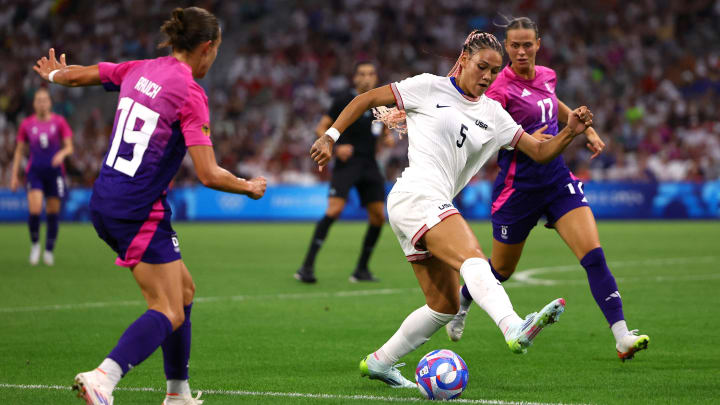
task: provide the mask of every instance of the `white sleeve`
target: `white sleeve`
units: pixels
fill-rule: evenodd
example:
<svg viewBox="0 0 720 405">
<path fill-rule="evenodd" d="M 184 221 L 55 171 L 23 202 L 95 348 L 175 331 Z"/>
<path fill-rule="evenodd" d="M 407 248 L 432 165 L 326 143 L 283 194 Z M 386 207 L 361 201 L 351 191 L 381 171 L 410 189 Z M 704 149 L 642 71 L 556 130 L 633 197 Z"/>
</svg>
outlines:
<svg viewBox="0 0 720 405">
<path fill-rule="evenodd" d="M 518 125 L 510 115 L 498 102 L 495 103 L 495 127 L 494 135 L 500 147 L 509 150 L 513 150 L 517 143 L 524 132 L 523 128 L 519 124 Z"/>
<path fill-rule="evenodd" d="M 427 98 L 430 87 L 435 76 L 427 73 L 423 73 L 403 80 L 399 82 L 392 83 L 390 84 L 397 106 L 399 110 L 415 110 L 419 108 Z"/>
</svg>

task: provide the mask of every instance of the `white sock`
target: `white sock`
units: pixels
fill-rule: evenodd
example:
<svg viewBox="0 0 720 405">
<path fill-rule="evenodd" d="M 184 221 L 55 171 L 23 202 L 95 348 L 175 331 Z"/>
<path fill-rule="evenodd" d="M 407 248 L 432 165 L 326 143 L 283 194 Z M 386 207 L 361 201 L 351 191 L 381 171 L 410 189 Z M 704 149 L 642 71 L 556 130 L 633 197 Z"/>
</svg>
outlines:
<svg viewBox="0 0 720 405">
<path fill-rule="evenodd" d="M 167 380 L 167 393 L 170 394 L 187 395 L 191 395 L 191 393 L 188 380 L 174 380 L 170 379 L 172 380 Z"/>
<path fill-rule="evenodd" d="M 515 311 L 509 298 L 501 284 L 493 275 L 488 261 L 480 258 L 470 258 L 463 263 L 460 269 L 460 272 L 475 302 L 484 310 L 485 310 L 504 334 L 510 324 L 522 321 Z"/>
<path fill-rule="evenodd" d="M 423 344 L 439 329 L 444 326 L 453 318 L 455 314 L 445 314 L 434 311 L 426 305 L 424 305 L 413 312 L 406 318 L 397 331 L 376 353 L 380 361 L 389 365 L 395 364 L 400 358 L 411 352 Z"/>
<path fill-rule="evenodd" d="M 122 369 L 118 363 L 113 360 L 109 358 L 105 358 L 101 364 L 97 368 L 105 374 L 108 388 L 112 391 L 118 383 L 122 377 Z"/>
<path fill-rule="evenodd" d="M 625 320 L 620 320 L 615 323 L 611 326 L 611 330 L 615 338 L 616 342 L 620 342 L 621 338 L 623 337 L 629 332 Z"/>
</svg>

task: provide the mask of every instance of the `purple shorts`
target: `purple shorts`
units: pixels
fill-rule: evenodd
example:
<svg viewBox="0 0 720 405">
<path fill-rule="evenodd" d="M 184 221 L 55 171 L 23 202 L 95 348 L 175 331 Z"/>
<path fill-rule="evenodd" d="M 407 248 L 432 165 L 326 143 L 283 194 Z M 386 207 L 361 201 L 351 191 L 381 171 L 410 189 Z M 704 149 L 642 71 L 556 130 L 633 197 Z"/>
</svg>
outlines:
<svg viewBox="0 0 720 405">
<path fill-rule="evenodd" d="M 523 242 L 543 215 L 548 219 L 545 226 L 550 228 L 556 221 L 568 212 L 578 207 L 589 206 L 583 191 L 583 183 L 574 177 L 561 186 L 538 191 L 527 192 L 515 190 L 500 204 L 496 204 L 497 196 L 494 200 L 491 217 L 493 228 L 493 236 L 495 240 L 509 244 L 515 244 Z"/>
<path fill-rule="evenodd" d="M 44 197 L 51 197 L 64 198 L 66 186 L 64 179 L 63 170 L 60 168 L 54 168 L 32 168 L 27 172 L 26 181 L 28 191 L 35 189 L 43 190 Z"/>
<path fill-rule="evenodd" d="M 145 221 L 112 218 L 102 214 L 95 210 L 91 210 L 91 218 L 98 236 L 106 242 L 118 255 L 115 264 L 125 267 L 133 267 L 142 261 L 151 264 L 158 264 L 167 263 L 181 259 L 179 244 L 176 232 L 172 229 L 170 221 L 171 211 L 165 208 L 159 199 L 154 205 L 148 217 Z"/>
</svg>

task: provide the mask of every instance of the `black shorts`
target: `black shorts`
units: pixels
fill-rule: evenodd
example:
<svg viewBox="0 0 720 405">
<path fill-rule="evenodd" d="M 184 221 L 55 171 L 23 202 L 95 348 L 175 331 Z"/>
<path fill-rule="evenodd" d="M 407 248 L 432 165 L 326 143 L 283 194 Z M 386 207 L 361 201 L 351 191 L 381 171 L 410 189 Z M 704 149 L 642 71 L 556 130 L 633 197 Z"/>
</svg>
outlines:
<svg viewBox="0 0 720 405">
<path fill-rule="evenodd" d="M 385 200 L 385 182 L 376 161 L 372 159 L 351 158 L 348 162 L 344 162 L 336 161 L 330 182 L 329 197 L 339 197 L 347 200 L 350 189 L 355 186 L 360 197 L 361 204 L 364 208 L 368 203 Z"/>
</svg>

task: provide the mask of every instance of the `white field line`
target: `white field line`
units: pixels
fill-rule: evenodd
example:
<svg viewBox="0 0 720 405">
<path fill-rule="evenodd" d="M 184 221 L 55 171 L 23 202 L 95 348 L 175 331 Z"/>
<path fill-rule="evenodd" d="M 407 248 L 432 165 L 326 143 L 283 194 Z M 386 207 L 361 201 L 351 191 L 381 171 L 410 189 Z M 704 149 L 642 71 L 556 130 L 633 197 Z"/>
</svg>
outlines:
<svg viewBox="0 0 720 405">
<path fill-rule="evenodd" d="M 720 279 L 720 263 L 717 256 L 704 256 L 700 257 L 686 257 L 672 258 L 652 259 L 629 261 L 620 261 L 608 262 L 609 268 L 638 267 L 655 267 L 678 266 L 686 264 L 716 264 L 719 272 L 714 274 L 696 275 L 658 276 L 615 278 L 620 282 L 634 282 L 632 281 L 659 282 L 688 280 L 692 281 Z M 553 286 L 561 284 L 565 285 L 570 284 L 586 284 L 587 280 L 562 280 L 538 279 L 533 277 L 541 274 L 567 272 L 583 270 L 579 264 L 572 265 L 540 267 L 521 271 L 515 273 L 512 279 L 519 283 L 535 285 Z"/>
<path fill-rule="evenodd" d="M 196 297 L 194 303 L 205 303 L 262 300 L 301 300 L 317 298 L 342 298 L 404 294 L 421 292 L 419 288 L 388 288 L 386 289 L 356 290 L 329 292 L 301 293 L 286 293 L 205 297 Z M 615 278 L 620 282 L 651 282 L 720 280 L 720 267 L 717 256 L 705 256 L 703 257 L 690 257 L 608 262 L 610 268 L 664 266 L 698 263 L 718 264 L 718 273 L 701 275 L 655 276 Z M 516 272 L 510 282 L 502 284 L 506 288 L 564 285 L 584 285 L 588 282 L 584 279 L 576 280 L 562 280 L 540 279 L 533 277 L 540 274 L 576 271 L 582 271 L 582 267 L 578 264 L 569 265 L 540 267 Z M 96 302 L 17 307 L 0 307 L 0 314 L 6 313 L 38 312 L 126 306 L 146 306 L 145 300 L 131 300 L 129 301 L 118 301 Z"/>
<path fill-rule="evenodd" d="M 427 400 L 420 398 L 413 398 L 389 397 L 365 395 L 353 395 L 321 394 L 290 392 L 271 392 L 255 391 L 233 390 L 201 390 L 203 394 L 233 396 L 249 396 L 272 397 L 299 398 L 304 398 L 326 400 L 344 400 L 367 401 L 402 402 L 426 402 Z M 459 398 L 451 402 L 455 403 L 497 405 L 564 405 L 561 403 L 518 402 L 514 401 L 490 400 L 480 399 L 476 400 Z M 70 390 L 70 386 L 50 385 L 36 385 L 6 384 L 0 383 L 0 388 L 24 390 Z M 145 387 L 130 387 L 126 388 L 120 387 L 115 391 L 149 392 L 165 393 L 165 390 L 161 389 Z"/>
</svg>

